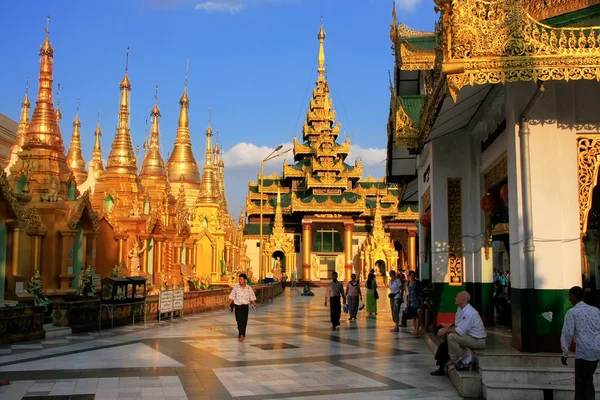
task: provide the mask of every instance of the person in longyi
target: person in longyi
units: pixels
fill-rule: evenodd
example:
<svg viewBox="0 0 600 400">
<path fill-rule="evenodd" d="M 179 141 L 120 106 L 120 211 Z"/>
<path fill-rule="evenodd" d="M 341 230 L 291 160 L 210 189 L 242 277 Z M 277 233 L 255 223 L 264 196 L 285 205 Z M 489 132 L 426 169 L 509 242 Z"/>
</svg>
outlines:
<svg viewBox="0 0 600 400">
<path fill-rule="evenodd" d="M 239 341 L 244 341 L 246 334 L 246 329 L 248 320 L 249 306 L 251 303 L 255 311 L 257 309 L 256 302 L 256 297 L 251 287 L 247 283 L 247 276 L 243 273 L 239 275 L 239 284 L 233 287 L 229 297 L 229 303 L 228 308 L 231 312 L 233 306 L 235 309 L 235 315 L 238 327 L 238 337 Z"/>
</svg>

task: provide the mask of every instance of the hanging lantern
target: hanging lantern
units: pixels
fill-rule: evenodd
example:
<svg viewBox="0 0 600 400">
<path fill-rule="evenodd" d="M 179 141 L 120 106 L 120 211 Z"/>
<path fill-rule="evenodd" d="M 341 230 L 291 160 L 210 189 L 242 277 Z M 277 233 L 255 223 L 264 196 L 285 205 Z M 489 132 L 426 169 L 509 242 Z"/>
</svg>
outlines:
<svg viewBox="0 0 600 400">
<path fill-rule="evenodd" d="M 509 185 L 505 184 L 501 187 L 500 191 L 500 195 L 504 202 L 508 202 L 508 186 Z"/>
<path fill-rule="evenodd" d="M 497 208 L 497 202 L 495 198 L 491 195 L 488 193 L 481 199 L 480 206 L 482 210 L 488 213 L 494 213 Z"/>
<path fill-rule="evenodd" d="M 424 227 L 429 229 L 431 226 L 431 212 L 429 211 L 425 212 L 420 218 L 420 224 Z"/>
</svg>

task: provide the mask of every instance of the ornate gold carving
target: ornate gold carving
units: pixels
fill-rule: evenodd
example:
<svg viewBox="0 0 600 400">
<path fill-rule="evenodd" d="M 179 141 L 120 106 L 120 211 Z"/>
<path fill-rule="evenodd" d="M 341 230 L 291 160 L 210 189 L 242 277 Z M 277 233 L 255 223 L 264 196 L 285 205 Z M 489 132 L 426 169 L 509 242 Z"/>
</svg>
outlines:
<svg viewBox="0 0 600 400">
<path fill-rule="evenodd" d="M 577 136 L 578 165 L 579 187 L 579 204 L 580 226 L 580 232 L 583 237 L 587 231 L 587 225 L 589 213 L 592 203 L 592 196 L 593 190 L 597 183 L 599 167 L 600 167 L 600 134 L 583 134 Z"/>
<path fill-rule="evenodd" d="M 11 187 L 6 175 L 4 172 L 0 172 L 0 192 L 8 204 L 8 207 L 18 220 L 26 223 L 27 229 L 32 230 L 46 230 L 35 208 L 24 209 L 19 203 L 17 198 L 11 189 Z"/>
<path fill-rule="evenodd" d="M 417 71 L 424 70 L 432 70 L 435 66 L 435 59 L 436 55 L 434 50 L 426 50 L 404 40 L 400 45 L 400 70 L 407 70 Z"/>
<path fill-rule="evenodd" d="M 484 184 L 486 192 L 503 181 L 507 179 L 508 170 L 507 161 L 507 155 L 505 154 L 500 157 L 500 158 L 494 165 L 484 173 Z"/>
<path fill-rule="evenodd" d="M 600 4 L 600 0 L 529 0 L 525 5 L 527 10 L 532 17 L 539 21 L 560 15 L 565 14 L 598 4 Z"/>
<path fill-rule="evenodd" d="M 397 147 L 403 148 L 414 149 L 419 148 L 422 144 L 422 140 L 418 130 L 413 121 L 406 113 L 403 106 L 401 104 L 396 112 L 395 122 L 395 142 Z"/>
<path fill-rule="evenodd" d="M 416 30 L 408 26 L 403 23 L 399 23 L 396 28 L 397 38 L 406 38 L 425 37 L 429 37 L 434 36 L 434 33 Z"/>
<path fill-rule="evenodd" d="M 450 281 L 449 285 L 462 285 L 464 279 L 462 246 L 462 209 L 461 186 L 461 178 L 448 178 L 448 264 Z"/>
<path fill-rule="evenodd" d="M 77 224 L 80 220 L 83 214 L 84 210 L 87 210 L 89 220 L 91 225 L 94 232 L 97 231 L 100 223 L 100 220 L 98 215 L 93 209 L 90 199 L 90 192 L 89 190 L 84 193 L 79 202 L 77 209 L 69 208 L 74 211 L 68 215 L 67 222 L 67 226 L 71 229 L 75 229 Z"/>
<path fill-rule="evenodd" d="M 448 85 L 450 93 L 455 100 L 460 89 L 466 85 L 503 83 L 519 81 L 574 80 L 600 80 L 600 27 L 578 28 L 554 28 L 537 21 L 526 12 L 523 0 L 464 0 L 453 2 L 448 20 L 444 19 L 444 34 L 449 45 L 443 47 L 444 55 L 444 72 L 448 74 Z"/>
</svg>

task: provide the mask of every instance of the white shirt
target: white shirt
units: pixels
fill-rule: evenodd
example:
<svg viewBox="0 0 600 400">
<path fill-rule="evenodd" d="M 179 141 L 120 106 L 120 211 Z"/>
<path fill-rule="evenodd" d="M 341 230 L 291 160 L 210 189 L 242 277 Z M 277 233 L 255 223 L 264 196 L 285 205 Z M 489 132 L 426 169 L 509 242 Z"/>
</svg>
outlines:
<svg viewBox="0 0 600 400">
<path fill-rule="evenodd" d="M 252 301 L 256 301 L 256 297 L 252 289 L 248 284 L 244 290 L 239 284 L 234 286 L 230 294 L 229 298 L 234 301 L 234 305 L 248 305 Z"/>
<path fill-rule="evenodd" d="M 455 318 L 455 329 L 457 334 L 461 336 L 467 335 L 477 339 L 484 339 L 487 335 L 482 320 L 477 311 L 469 304 L 462 309 L 458 307 Z"/>
<path fill-rule="evenodd" d="M 389 286 L 391 294 L 396 293 L 395 299 L 401 299 L 402 297 L 402 283 L 400 279 L 396 279 L 391 282 L 390 282 Z"/>
<path fill-rule="evenodd" d="M 576 350 L 576 358 L 591 361 L 595 361 L 600 360 L 600 311 L 597 307 L 590 306 L 581 301 L 566 313 L 561 336 L 561 347 L 563 352 L 563 356 L 568 356 L 569 351 L 569 347 L 573 338 L 575 338 Z"/>
</svg>

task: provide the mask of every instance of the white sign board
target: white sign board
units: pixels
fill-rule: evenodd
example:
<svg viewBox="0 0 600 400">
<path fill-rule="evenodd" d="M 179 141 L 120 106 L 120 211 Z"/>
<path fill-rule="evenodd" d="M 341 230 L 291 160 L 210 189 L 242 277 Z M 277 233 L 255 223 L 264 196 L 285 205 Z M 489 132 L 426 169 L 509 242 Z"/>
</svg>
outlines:
<svg viewBox="0 0 600 400">
<path fill-rule="evenodd" d="M 99 274 L 94 274 L 92 278 L 92 282 L 93 286 L 100 286 L 101 284 L 101 275 Z"/>
<path fill-rule="evenodd" d="M 184 307 L 184 290 L 174 290 L 173 293 L 173 310 L 182 310 Z"/>
<path fill-rule="evenodd" d="M 159 303 L 159 310 L 161 313 L 165 313 L 172 312 L 173 310 L 173 291 L 169 290 L 170 291 L 162 291 L 160 292 Z"/>
</svg>

